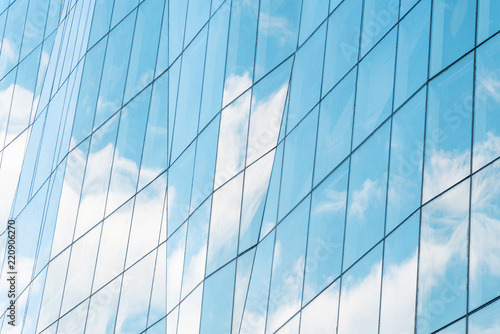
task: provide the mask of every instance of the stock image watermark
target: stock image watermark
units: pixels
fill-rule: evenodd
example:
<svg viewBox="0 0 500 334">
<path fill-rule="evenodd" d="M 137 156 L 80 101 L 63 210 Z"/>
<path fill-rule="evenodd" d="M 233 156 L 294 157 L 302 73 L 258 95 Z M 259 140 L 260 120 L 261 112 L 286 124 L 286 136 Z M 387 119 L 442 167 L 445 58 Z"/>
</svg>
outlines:
<svg viewBox="0 0 500 334">
<path fill-rule="evenodd" d="M 7 280 L 8 284 L 7 297 L 9 299 L 6 316 L 9 320 L 8 319 L 8 324 L 15 327 L 16 315 L 16 284 L 17 280 L 16 261 L 16 237 L 15 220 L 9 220 L 7 226 Z"/>
</svg>

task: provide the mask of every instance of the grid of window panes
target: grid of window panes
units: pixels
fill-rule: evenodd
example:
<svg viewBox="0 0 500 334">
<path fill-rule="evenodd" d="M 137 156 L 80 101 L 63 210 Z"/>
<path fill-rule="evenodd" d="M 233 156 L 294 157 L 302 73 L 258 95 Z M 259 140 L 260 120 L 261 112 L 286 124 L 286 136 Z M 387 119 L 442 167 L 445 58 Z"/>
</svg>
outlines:
<svg viewBox="0 0 500 334">
<path fill-rule="evenodd" d="M 0 243 L 1 272 L 0 329 L 1 333 L 344 333 L 500 333 L 500 73 L 500 0 L 477 0 L 1 0 L 0 5 Z M 16 327 L 10 326 L 7 309 L 7 219 L 16 219 L 17 278 Z"/>
</svg>

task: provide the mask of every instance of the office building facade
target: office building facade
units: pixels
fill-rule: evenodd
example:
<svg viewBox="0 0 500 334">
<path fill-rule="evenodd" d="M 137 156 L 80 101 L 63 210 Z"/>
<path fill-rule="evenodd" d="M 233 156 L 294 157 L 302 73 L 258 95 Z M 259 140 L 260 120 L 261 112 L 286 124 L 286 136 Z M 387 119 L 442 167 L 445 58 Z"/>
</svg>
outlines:
<svg viewBox="0 0 500 334">
<path fill-rule="evenodd" d="M 0 175 L 1 333 L 276 333 L 401 334 L 500 333 L 500 33 L 500 1 L 487 0 L 3 0 L 0 5 Z"/>
</svg>

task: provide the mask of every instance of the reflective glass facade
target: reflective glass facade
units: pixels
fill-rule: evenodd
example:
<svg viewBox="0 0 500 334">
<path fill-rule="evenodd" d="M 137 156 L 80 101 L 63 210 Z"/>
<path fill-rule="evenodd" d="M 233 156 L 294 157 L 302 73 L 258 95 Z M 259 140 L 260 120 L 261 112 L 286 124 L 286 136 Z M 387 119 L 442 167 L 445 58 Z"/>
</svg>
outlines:
<svg viewBox="0 0 500 334">
<path fill-rule="evenodd" d="M 490 0 L 0 0 L 0 333 L 217 333 L 457 334 L 500 333 L 500 1 Z M 10 268 L 12 249 L 10 226 L 15 226 L 15 266 Z M 11 300 L 15 302 L 15 327 L 12 323 Z M 16 283 L 10 285 L 13 267 Z"/>
</svg>

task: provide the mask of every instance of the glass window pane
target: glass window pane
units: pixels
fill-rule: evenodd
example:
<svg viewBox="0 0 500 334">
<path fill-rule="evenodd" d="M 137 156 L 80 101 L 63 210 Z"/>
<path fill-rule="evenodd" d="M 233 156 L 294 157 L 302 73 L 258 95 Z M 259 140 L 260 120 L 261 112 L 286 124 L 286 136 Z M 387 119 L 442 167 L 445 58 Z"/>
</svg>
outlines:
<svg viewBox="0 0 500 334">
<path fill-rule="evenodd" d="M 384 231 L 385 209 L 387 182 L 387 174 L 389 145 L 390 125 L 388 122 L 377 131 L 371 138 L 352 155 L 348 197 L 348 201 L 343 269 L 348 268 L 377 242 L 383 237 Z"/>
<path fill-rule="evenodd" d="M 330 0 L 330 13 L 335 9 L 336 9 L 338 5 L 343 1 L 341 0 Z"/>
<path fill-rule="evenodd" d="M 386 233 L 388 233 L 411 214 L 415 210 L 419 207 L 421 198 L 422 172 L 423 146 L 425 114 L 425 103 L 426 91 L 423 89 L 410 100 L 393 116 L 389 178 L 387 211 L 386 226 Z"/>
<path fill-rule="evenodd" d="M 59 312 L 67 269 L 70 252 L 69 248 L 62 253 L 49 263 L 46 280 L 43 291 L 43 297 L 38 318 L 37 328 L 36 332 L 40 332 L 58 318 Z"/>
<path fill-rule="evenodd" d="M 352 121 L 354 105 L 355 81 L 356 71 L 352 70 L 321 102 L 320 109 L 314 176 L 314 185 L 318 184 L 331 171 L 347 157 L 350 151 L 351 145 Z"/>
<path fill-rule="evenodd" d="M 392 111 L 392 105 L 395 56 L 396 34 L 396 29 L 394 29 L 360 62 L 358 77 L 355 115 L 353 141 L 353 148 L 356 147 L 390 115 Z"/>
<path fill-rule="evenodd" d="M 464 181 L 428 204 L 422 208 L 420 244 L 420 255 L 418 280 L 417 321 L 416 325 L 417 333 L 429 333 L 438 329 L 465 314 L 466 310 L 467 276 L 467 234 L 469 219 L 469 193 L 470 185 L 469 181 Z"/>
<path fill-rule="evenodd" d="M 14 1 L 8 9 L 8 14 L 6 20 L 2 42 L 3 50 L 0 55 L 0 78 L 2 78 L 18 63 L 23 38 L 22 29 L 25 25 L 26 15 L 28 8 L 28 1 Z M 6 52 L 8 46 L 10 52 Z"/>
<path fill-rule="evenodd" d="M 171 159 L 174 160 L 180 155 L 196 136 L 198 129 L 198 125 L 202 85 L 201 79 L 203 75 L 207 36 L 208 29 L 205 27 L 197 36 L 185 51 L 182 57 L 182 65 L 179 83 L 174 83 L 178 88 L 178 94 L 175 112 L 172 147 L 171 152 Z M 173 108 L 168 112 L 173 112 Z"/>
<path fill-rule="evenodd" d="M 214 188 L 218 188 L 241 171 L 245 166 L 245 162 L 248 134 L 248 126 L 251 95 L 251 91 L 248 91 L 223 110 L 221 114 L 221 120 L 219 132 L 217 155 L 216 170 Z"/>
<path fill-rule="evenodd" d="M 177 101 L 178 94 L 181 63 L 181 59 L 179 59 L 172 64 L 168 71 L 169 75 L 168 97 L 168 140 L 169 152 L 171 151 L 172 147 L 175 118 L 176 113 L 175 113 Z M 168 161 L 170 165 L 174 160 L 171 159 L 171 153 L 169 153 Z"/>
<path fill-rule="evenodd" d="M 157 322 L 149 328 L 147 330 L 145 333 L 146 334 L 163 334 L 167 332 L 166 321 L 166 317 L 161 320 Z M 148 326 L 150 326 L 149 323 L 148 321 Z"/>
<path fill-rule="evenodd" d="M 73 150 L 68 156 L 64 181 L 62 188 L 53 240 L 52 244 L 51 259 L 72 242 L 73 235 L 80 196 L 89 146 L 90 139 L 88 139 Z"/>
<path fill-rule="evenodd" d="M 394 25 L 398 21 L 399 7 L 399 0 L 365 0 L 364 3 L 362 28 L 363 27 L 361 39 L 361 54 L 362 56 L 368 52 Z"/>
<path fill-rule="evenodd" d="M 493 333 L 497 332 L 500 328 L 500 320 L 498 316 L 500 312 L 500 301 L 496 301 L 496 302 L 473 314 L 469 316 L 468 329 L 468 333 Z"/>
<path fill-rule="evenodd" d="M 187 230 L 186 248 L 185 253 L 184 266 L 184 270 L 182 282 L 181 298 L 183 298 L 189 293 L 203 280 L 205 272 L 205 266 L 207 245 L 207 241 L 209 224 L 211 204 L 211 199 L 209 198 L 195 211 L 189 219 Z"/>
<path fill-rule="evenodd" d="M 220 119 L 218 115 L 199 135 L 197 140 L 195 164 L 194 170 L 190 212 L 193 212 L 212 192 L 214 188 L 214 183 L 218 142 Z"/>
<path fill-rule="evenodd" d="M 124 90 L 126 76 L 130 53 L 130 48 L 132 43 L 133 31 L 136 18 L 136 10 L 122 21 L 110 32 L 103 69 L 99 93 L 94 124 L 94 130 L 105 121 L 115 112 L 121 107 Z"/>
<path fill-rule="evenodd" d="M 376 333 L 378 329 L 380 294 L 380 287 L 382 264 L 382 245 L 379 244 L 343 275 L 342 280 L 339 315 L 338 332 L 340 334 Z"/>
<path fill-rule="evenodd" d="M 163 10 L 160 35 L 159 38 L 158 50 L 156 60 L 155 78 L 163 73 L 169 66 L 169 41 L 170 43 L 169 34 L 169 16 L 170 6 L 165 3 Z M 170 4 L 173 8 L 177 4 L 184 4 L 180 2 L 175 2 Z"/>
<path fill-rule="evenodd" d="M 275 227 L 277 222 L 278 206 L 279 193 L 280 189 L 281 175 L 283 155 L 283 142 L 277 146 L 271 176 L 267 193 L 266 203 L 264 209 L 264 213 L 260 231 L 259 242 Z"/>
<path fill-rule="evenodd" d="M 500 92 L 500 66 L 498 60 L 500 57 L 500 35 L 497 35 L 478 48 L 476 54 L 475 89 L 474 120 L 474 137 L 473 160 L 473 171 L 477 170 L 494 159 L 500 156 L 500 100 L 499 96 Z"/>
<path fill-rule="evenodd" d="M 17 72 L 17 70 L 12 71 L 4 77 L 2 79 L 0 82 L 0 92 L 2 98 L 0 114 L 0 118 L 2 121 L 0 124 L 0 134 L 1 148 L 3 149 L 6 143 L 4 141 L 7 129 L 9 119 L 11 112 L 10 113 L 12 99 L 14 90 L 16 86 L 15 84 Z"/>
<path fill-rule="evenodd" d="M 26 15 L 26 22 L 24 30 L 20 59 L 22 59 L 32 51 L 37 46 L 41 43 L 44 37 L 44 32 L 49 5 L 49 1 L 37 0 L 28 1 L 28 11 Z M 0 17 L 0 24 L 3 25 L 2 19 Z M 1 27 L 0 32 L 4 35 Z M 85 15 L 82 19 L 86 19 Z"/>
<path fill-rule="evenodd" d="M 273 256 L 275 236 L 274 230 L 258 244 L 253 266 L 242 318 L 240 329 L 240 333 L 247 333 L 264 334 L 266 322 L 266 312 L 268 304 L 269 288 Z"/>
<path fill-rule="evenodd" d="M 183 268 L 185 252 L 185 248 L 187 224 L 183 224 L 175 233 L 171 235 L 167 242 L 167 283 L 166 287 L 167 295 L 167 313 L 171 311 L 176 306 L 177 306 L 180 300 L 182 277 Z"/>
<path fill-rule="evenodd" d="M 195 155 L 195 146 L 193 143 L 168 170 L 168 193 L 167 197 L 168 201 L 167 212 L 168 216 L 167 221 L 167 232 L 169 236 L 186 220 L 189 214 L 189 207 L 191 196 L 191 189 L 193 177 L 193 170 Z"/>
<path fill-rule="evenodd" d="M 467 320 L 463 319 L 459 321 L 437 332 L 437 334 L 465 334 L 466 332 L 466 321 Z M 470 332 L 473 333 L 475 332 Z M 477 332 L 480 333 L 482 332 Z"/>
<path fill-rule="evenodd" d="M 260 5 L 259 21 L 256 57 L 255 79 L 257 80 L 270 71 L 284 59 L 296 50 L 301 8 L 302 1 L 283 1 L 261 0 Z"/>
<path fill-rule="evenodd" d="M 83 186 L 81 195 L 75 232 L 76 239 L 93 226 L 104 218 L 104 213 L 106 197 L 108 189 L 116 138 L 117 131 L 119 120 L 119 113 L 113 117 L 92 135 L 89 153 L 87 161 Z"/>
<path fill-rule="evenodd" d="M 0 139 L 4 140 L 4 127 L 7 127 L 7 132 L 5 138 L 5 142 L 2 142 L 2 148 L 14 139 L 28 127 L 32 113 L 33 97 L 33 91 L 35 87 L 36 78 L 33 74 L 38 70 L 41 48 L 39 47 L 19 64 L 16 76 L 16 84 L 4 90 L 0 90 L 5 97 L 2 96 L 2 109 L 7 109 L 1 113 L 7 112 L 11 109 L 10 115 L 5 118 L 2 114 L 2 124 L 0 130 Z M 12 101 L 10 101 L 9 93 L 11 93 Z M 64 115 L 67 109 L 63 111 Z M 6 118 L 8 118 L 8 126 Z"/>
<path fill-rule="evenodd" d="M 135 204 L 128 243 L 127 257 L 126 262 L 126 268 L 134 263 L 157 246 L 158 243 L 163 210 L 166 184 L 166 175 L 163 174 L 140 192 L 136 196 Z"/>
<path fill-rule="evenodd" d="M 470 172 L 471 127 L 472 115 L 472 92 L 473 58 L 471 54 L 430 82 L 428 88 L 428 97 L 426 131 L 424 170 L 423 203 L 427 201 L 467 176 Z"/>
<path fill-rule="evenodd" d="M 431 77 L 473 48 L 475 35 L 476 1 L 433 0 L 432 19 L 431 44 L 430 69 L 430 75 Z"/>
<path fill-rule="evenodd" d="M 168 42 L 168 65 L 172 64 L 177 58 L 183 49 L 184 46 L 183 41 L 185 30 L 185 25 L 188 1 L 173 1 L 168 3 L 168 38 L 164 37 Z"/>
<path fill-rule="evenodd" d="M 226 51 L 229 20 L 230 8 L 230 1 L 226 1 L 222 7 L 218 10 L 210 20 L 210 25 L 208 34 L 207 51 L 205 62 L 205 70 L 203 78 L 203 86 L 199 129 L 202 129 L 214 116 L 221 108 L 224 82 L 224 69 L 226 58 Z M 208 3 L 208 1 L 201 0 L 201 2 Z"/>
<path fill-rule="evenodd" d="M 170 333 L 177 334 L 178 314 L 179 312 L 179 307 L 177 307 L 169 313 L 166 318 L 167 322 L 167 323 L 166 330 L 167 328 L 167 333 Z M 160 334 L 164 334 L 164 331 L 163 333 Z"/>
<path fill-rule="evenodd" d="M 227 53 L 223 99 L 223 106 L 227 105 L 247 89 L 252 84 L 256 38 L 257 30 L 258 9 L 259 7 L 257 3 L 244 0 L 232 0 Z"/>
<path fill-rule="evenodd" d="M 358 62 L 359 40 L 362 5 L 362 1 L 352 0 L 344 0 L 329 18 L 325 57 L 323 84 L 323 96 Z"/>
<path fill-rule="evenodd" d="M 500 160 L 482 170 L 473 176 L 472 181 L 472 195 L 470 243 L 469 302 L 469 310 L 472 310 L 500 295 L 500 272 L 498 269 L 498 261 L 500 261 L 500 246 L 498 242 L 500 235 L 500 188 L 493 186 L 500 178 Z"/>
<path fill-rule="evenodd" d="M 15 236 L 22 236 L 16 238 L 16 252 L 15 259 L 22 263 L 23 270 L 18 274 L 16 281 L 16 289 L 22 292 L 31 280 L 32 272 L 35 260 L 38 260 L 37 257 L 39 250 L 37 246 L 38 240 L 40 238 L 39 233 L 43 223 L 43 214 L 46 209 L 46 198 L 49 187 L 49 182 L 47 182 L 31 200 L 29 204 L 16 219 L 15 228 Z M 1 255 L 5 255 L 2 259 L 5 264 L 4 268 L 7 269 L 8 253 L 7 239 L 4 238 L 3 250 Z M 7 293 L 8 283 L 3 283 L 1 288 L 5 288 Z M 5 308 L 7 305 L 7 298 L 4 298 L 5 302 Z M 4 235 L 8 234 L 6 231 Z"/>
<path fill-rule="evenodd" d="M 239 253 L 246 250 L 257 243 L 261 225 L 266 196 L 268 190 L 273 164 L 275 151 L 273 150 L 250 166 L 245 170 L 244 192 L 243 197 L 241 218 L 239 240 Z"/>
<path fill-rule="evenodd" d="M 146 129 L 147 115 L 151 93 L 151 88 L 149 87 L 123 108 L 121 112 L 114 156 L 106 206 L 106 216 L 112 212 L 120 205 L 130 198 L 136 192 L 138 177 L 142 154 L 145 133 Z"/>
<path fill-rule="evenodd" d="M 243 180 L 243 173 L 241 173 L 213 194 L 213 200 L 210 224 L 209 240 L 210 240 L 208 247 L 206 276 L 210 274 L 216 270 L 236 256 L 237 250 L 241 204 Z"/>
<path fill-rule="evenodd" d="M 103 39 L 85 55 L 85 63 L 81 83 L 79 90 L 78 100 L 74 118 L 74 122 L 71 141 L 71 147 L 73 147 L 90 134 L 92 128 L 96 105 L 97 104 L 98 92 L 104 58 L 106 43 L 106 39 Z"/>
<path fill-rule="evenodd" d="M 75 42 L 75 48 L 72 59 L 70 68 L 74 67 L 80 60 L 85 52 L 88 45 L 88 41 L 90 36 L 91 22 L 92 22 L 95 5 L 95 1 L 89 1 L 88 4 L 82 4 L 82 14 L 80 20 L 77 34 Z"/>
<path fill-rule="evenodd" d="M 115 328 L 115 332 L 122 333 L 141 333 L 146 327 L 147 317 L 149 306 L 152 281 L 154 272 L 155 252 L 152 252 L 139 262 L 130 268 L 124 273 L 123 282 L 120 295 L 118 310 Z"/>
<path fill-rule="evenodd" d="M 89 304 L 89 300 L 86 300 L 70 311 L 70 313 L 64 315 L 59 321 L 57 332 L 60 333 L 67 333 L 82 334 L 84 333 L 86 317 Z"/>
<path fill-rule="evenodd" d="M 254 262 L 255 257 L 255 253 L 256 247 L 241 255 L 237 259 L 237 265 L 235 281 L 235 287 L 233 307 L 232 333 L 238 333 L 239 331 L 248 290 L 252 269 Z"/>
<path fill-rule="evenodd" d="M 300 329 L 301 333 L 335 333 L 337 326 L 338 309 L 339 301 L 339 281 L 336 281 L 318 296 L 302 310 Z"/>
<path fill-rule="evenodd" d="M 188 334 L 195 333 L 199 332 L 200 324 L 200 317 L 202 300 L 203 290 L 203 286 L 200 286 L 192 293 L 180 304 L 179 308 L 178 325 L 177 330 L 177 334 Z"/>
<path fill-rule="evenodd" d="M 279 328 L 280 329 L 274 333 L 277 334 L 299 334 L 300 314 L 296 314 L 293 318 L 287 321 L 283 326 Z"/>
<path fill-rule="evenodd" d="M 31 284 L 31 289 L 29 297 L 29 304 L 28 302 L 25 318 L 23 325 L 23 330 L 27 333 L 32 333 L 36 332 L 36 329 L 40 307 L 42 300 L 42 295 L 44 291 L 44 287 L 46 282 L 47 268 L 46 266 L 34 280 Z"/>
<path fill-rule="evenodd" d="M 122 206 L 110 216 L 104 220 L 102 230 L 98 255 L 93 284 L 93 292 L 95 292 L 124 270 L 125 258 L 127 248 L 127 244 L 129 236 L 130 224 L 134 201 L 132 200 Z"/>
<path fill-rule="evenodd" d="M 188 3 L 188 9 L 187 16 L 186 29 L 185 33 L 184 40 L 185 45 L 187 45 L 199 31 L 201 27 L 205 24 L 209 17 L 210 11 L 210 1 L 202 0 L 190 0 Z"/>
<path fill-rule="evenodd" d="M 491 36 L 499 30 L 500 30 L 500 2 L 492 0 L 479 0 L 478 8 L 477 41 L 478 44 L 485 40 L 487 38 Z"/>
<path fill-rule="evenodd" d="M 164 1 L 158 0 L 147 0 L 139 6 L 136 25 L 134 33 L 130 62 L 127 72 L 127 79 L 125 91 L 124 102 L 129 100 L 143 88 L 153 80 L 154 74 L 154 70 L 157 54 L 158 44 Z"/>
<path fill-rule="evenodd" d="M 236 262 L 233 261 L 206 279 L 204 286 L 201 319 L 200 333 L 229 333 L 231 330 L 231 322 L 233 298 L 235 279 L 235 272 Z"/>
<path fill-rule="evenodd" d="M 59 134 L 59 126 L 63 118 L 64 98 L 63 92 L 67 89 L 64 85 L 59 94 L 56 94 L 50 103 L 45 119 L 44 132 L 43 137 L 38 154 L 37 165 L 34 181 L 32 186 L 33 190 L 38 190 L 39 188 L 51 173 L 53 163 Z"/>
<path fill-rule="evenodd" d="M 296 52 L 292 74 L 290 92 L 290 98 L 287 123 L 287 133 L 289 133 L 317 103 L 320 97 L 322 70 L 325 43 L 326 23 Z"/>
<path fill-rule="evenodd" d="M 414 330 L 415 308 L 417 276 L 417 254 L 420 213 L 418 212 L 413 215 L 402 225 L 385 239 L 384 260 L 383 269 L 380 324 L 380 332 L 390 334 L 412 333 Z"/>
<path fill-rule="evenodd" d="M 133 9 L 137 6 L 139 1 L 138 0 L 134 0 L 124 1 L 116 0 L 113 7 L 113 12 L 111 26 L 112 27 L 116 25 L 119 22 Z"/>
<path fill-rule="evenodd" d="M 89 297 L 91 290 L 98 247 L 101 230 L 101 225 L 99 225 L 73 244 L 68 268 L 60 314 L 64 314 L 70 310 L 83 300 Z"/>
<path fill-rule="evenodd" d="M 58 211 L 60 201 L 60 197 L 63 184 L 67 160 L 63 160 L 63 162 L 57 166 L 57 168 L 49 181 L 50 183 L 46 197 L 45 208 L 45 213 L 42 219 L 43 228 L 39 233 L 39 242 L 35 264 L 36 264 L 34 274 L 38 275 L 50 259 L 50 255 Z M 69 224 L 74 229 L 74 216 L 73 219 Z M 29 242 L 35 244 L 30 240 L 26 240 Z M 32 219 L 33 215 L 27 219 Z M 6 233 L 3 237 L 7 237 Z M 4 255 L 0 252 L 0 256 Z M 33 225 L 29 224 L 31 228 Z"/>
<path fill-rule="evenodd" d="M 348 164 L 346 161 L 313 191 L 312 198 L 310 221 L 308 236 L 307 256 L 306 263 L 304 289 L 303 304 L 307 303 L 320 292 L 337 277 L 340 275 L 341 269 L 347 192 L 348 170 Z"/>
<path fill-rule="evenodd" d="M 420 0 L 401 0 L 400 3 L 400 17 L 402 17 Z"/>
<path fill-rule="evenodd" d="M 400 22 L 399 29 L 396 69 L 395 94 L 394 108 L 396 109 L 418 89 L 427 80 L 428 61 L 431 0 L 425 0 L 418 3 L 418 5 Z"/>
<path fill-rule="evenodd" d="M 319 25 L 326 17 L 328 13 L 329 0 L 303 0 L 301 16 L 300 30 L 299 41 L 299 45 L 303 43 Z"/>
<path fill-rule="evenodd" d="M 273 261 L 273 270 L 271 276 L 271 283 L 266 331 L 273 333 L 300 309 L 301 303 L 306 246 L 310 207 L 310 196 L 303 201 L 277 226 L 276 231 L 275 251 Z"/>
<path fill-rule="evenodd" d="M 285 141 L 285 149 L 283 161 L 282 179 L 279 203 L 279 217 L 278 222 L 311 190 L 314 159 L 314 149 L 316 138 L 316 133 L 318 114 L 318 108 L 315 108 L 287 137 Z"/>
<path fill-rule="evenodd" d="M 285 102 L 288 91 L 291 69 L 293 61 L 289 59 L 266 76 L 253 87 L 247 152 L 246 165 L 249 165 L 276 146 L 280 129 L 283 119 L 287 117 L 284 114 Z"/>
<path fill-rule="evenodd" d="M 153 282 L 153 286 L 151 290 L 150 305 L 149 304 L 148 319 L 147 323 L 149 327 L 150 326 L 161 318 L 165 319 L 164 317 L 166 313 L 166 243 L 162 243 L 157 249 L 156 256 L 156 261 L 154 271 Z M 162 332 L 165 333 L 165 330 Z"/>
<path fill-rule="evenodd" d="M 138 185 L 139 190 L 153 179 L 161 172 L 167 168 L 168 164 L 168 102 L 168 77 L 169 73 L 166 73 L 156 80 L 153 86 L 146 131 L 144 142 L 144 146 L 142 154 L 140 174 Z"/>
</svg>

